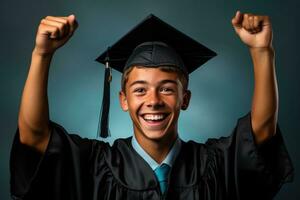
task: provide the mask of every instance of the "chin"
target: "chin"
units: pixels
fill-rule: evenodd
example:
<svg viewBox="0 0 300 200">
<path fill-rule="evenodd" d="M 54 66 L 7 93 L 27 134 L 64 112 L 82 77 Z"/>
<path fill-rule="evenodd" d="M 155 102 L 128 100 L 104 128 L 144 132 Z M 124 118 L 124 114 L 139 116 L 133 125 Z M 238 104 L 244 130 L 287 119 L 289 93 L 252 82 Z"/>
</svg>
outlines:
<svg viewBox="0 0 300 200">
<path fill-rule="evenodd" d="M 155 131 L 151 130 L 151 131 L 141 128 L 139 132 L 142 136 L 143 137 L 148 140 L 157 141 L 167 140 L 172 139 L 177 132 L 174 130 L 175 131 L 170 131 L 168 128 L 164 130 L 157 130 Z"/>
<path fill-rule="evenodd" d="M 167 135 L 167 134 L 163 132 L 165 131 L 159 131 L 161 132 L 157 131 L 153 132 L 154 131 L 148 132 L 150 131 L 143 131 L 143 135 L 148 139 L 153 140 L 160 140 L 166 137 Z"/>
</svg>

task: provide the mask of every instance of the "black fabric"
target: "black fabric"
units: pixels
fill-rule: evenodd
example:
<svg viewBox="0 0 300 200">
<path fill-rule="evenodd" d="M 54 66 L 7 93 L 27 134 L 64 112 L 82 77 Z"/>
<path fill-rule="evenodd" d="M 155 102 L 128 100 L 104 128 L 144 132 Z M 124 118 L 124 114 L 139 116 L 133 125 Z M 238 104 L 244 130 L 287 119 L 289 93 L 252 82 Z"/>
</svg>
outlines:
<svg viewBox="0 0 300 200">
<path fill-rule="evenodd" d="M 11 154 L 11 191 L 13 199 L 33 200 L 38 199 L 73 200 L 130 199 L 188 199 L 215 200 L 228 199 L 232 200 L 239 199 L 271 199 L 285 182 L 291 181 L 293 177 L 293 167 L 285 146 L 278 125 L 276 135 L 262 146 L 256 146 L 253 140 L 251 124 L 251 118 L 250 113 L 239 119 L 235 128 L 230 136 L 217 139 L 210 139 L 204 145 L 192 141 L 183 142 L 181 150 L 170 173 L 168 190 L 165 196 L 162 196 L 154 173 L 150 167 L 131 146 L 131 138 L 116 140 L 113 146 L 100 141 L 83 139 L 75 135 L 70 135 L 59 125 L 52 123 L 52 128 L 51 138 L 46 153 L 41 155 L 19 143 L 17 131 Z"/>
<path fill-rule="evenodd" d="M 166 66 L 174 67 L 178 68 L 188 76 L 188 72 L 181 58 L 176 52 L 175 50 L 164 43 L 159 41 L 154 41 L 150 42 L 145 42 L 141 44 L 136 47 L 131 55 L 128 59 L 125 65 L 124 70 L 124 71 L 129 68 L 133 66 L 153 67 Z"/>
<path fill-rule="evenodd" d="M 128 59 L 132 53 L 135 48 L 139 45 L 145 42 L 160 41 L 165 43 L 176 51 L 184 62 L 184 66 L 189 73 L 191 73 L 216 55 L 216 53 L 178 30 L 160 19 L 152 14 L 151 14 L 126 34 L 114 44 L 106 51 L 101 54 L 96 60 L 97 61 L 105 65 L 106 61 L 107 53 L 109 53 L 110 66 L 116 70 L 122 73 Z M 162 58 L 161 62 L 165 61 Z M 184 67 L 182 66 L 176 66 L 179 67 Z M 149 62 L 147 60 L 146 64 Z"/>
<path fill-rule="evenodd" d="M 110 102 L 110 91 L 111 73 L 111 69 L 108 67 L 105 68 L 104 83 L 103 92 L 102 105 L 100 113 L 101 118 L 98 125 L 97 135 L 98 137 L 100 136 L 103 138 L 108 138 L 106 137 L 110 136 L 109 125 L 109 120 Z"/>
</svg>

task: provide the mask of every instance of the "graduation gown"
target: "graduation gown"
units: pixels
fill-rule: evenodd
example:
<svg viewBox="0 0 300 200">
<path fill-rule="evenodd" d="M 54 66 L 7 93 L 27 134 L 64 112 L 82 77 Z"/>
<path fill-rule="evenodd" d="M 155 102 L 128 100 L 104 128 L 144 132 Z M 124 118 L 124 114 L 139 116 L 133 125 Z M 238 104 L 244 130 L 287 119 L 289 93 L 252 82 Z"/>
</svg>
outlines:
<svg viewBox="0 0 300 200">
<path fill-rule="evenodd" d="M 116 140 L 112 146 L 102 141 L 84 139 L 76 135 L 69 134 L 59 125 L 51 122 L 52 129 L 51 136 L 46 152 L 42 155 L 20 143 L 18 131 L 15 137 L 11 153 L 11 161 L 10 165 L 11 175 L 11 194 L 13 199 L 33 200 L 37 199 L 50 200 L 95 200 L 110 199 L 114 200 L 125 199 L 188 199 L 215 200 L 228 199 L 232 200 L 239 199 L 272 199 L 283 183 L 291 181 L 293 176 L 293 167 L 289 156 L 284 144 L 278 124 L 276 135 L 261 146 L 257 146 L 254 141 L 251 125 L 251 116 L 250 113 L 239 119 L 230 136 L 217 139 L 209 139 L 204 145 L 193 141 L 183 142 L 181 150 L 171 170 L 169 178 L 169 186 L 165 195 L 161 194 L 157 180 L 151 168 L 131 146 L 131 137 Z"/>
</svg>

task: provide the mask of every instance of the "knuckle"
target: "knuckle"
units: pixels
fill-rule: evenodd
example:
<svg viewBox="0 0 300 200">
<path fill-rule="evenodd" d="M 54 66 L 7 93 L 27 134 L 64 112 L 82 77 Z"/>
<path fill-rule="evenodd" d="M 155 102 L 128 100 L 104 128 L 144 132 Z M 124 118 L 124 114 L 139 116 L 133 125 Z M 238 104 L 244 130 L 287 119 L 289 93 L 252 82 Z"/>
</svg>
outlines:
<svg viewBox="0 0 300 200">
<path fill-rule="evenodd" d="M 53 17 L 54 16 L 46 16 L 45 19 L 49 19 Z"/>
<path fill-rule="evenodd" d="M 65 25 L 66 24 L 68 23 L 68 20 L 64 18 L 61 18 L 61 19 Z"/>
<path fill-rule="evenodd" d="M 41 25 L 42 24 L 46 23 L 46 19 L 44 18 L 40 20 Z"/>
</svg>

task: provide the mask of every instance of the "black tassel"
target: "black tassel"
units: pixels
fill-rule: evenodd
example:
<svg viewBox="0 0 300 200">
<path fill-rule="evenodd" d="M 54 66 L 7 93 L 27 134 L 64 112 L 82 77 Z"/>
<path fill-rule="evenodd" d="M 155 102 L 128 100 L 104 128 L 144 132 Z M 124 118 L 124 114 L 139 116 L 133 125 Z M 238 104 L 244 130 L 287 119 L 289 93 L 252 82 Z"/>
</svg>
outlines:
<svg viewBox="0 0 300 200">
<path fill-rule="evenodd" d="M 111 69 L 109 66 L 109 58 L 107 55 L 106 62 L 105 73 L 104 80 L 104 84 L 103 95 L 101 111 L 100 115 L 101 117 L 98 126 L 97 136 L 99 137 L 106 138 L 109 136 L 110 136 L 109 125 L 109 117 L 110 99 L 110 83 L 112 78 Z"/>
</svg>

